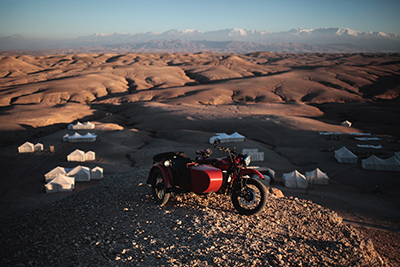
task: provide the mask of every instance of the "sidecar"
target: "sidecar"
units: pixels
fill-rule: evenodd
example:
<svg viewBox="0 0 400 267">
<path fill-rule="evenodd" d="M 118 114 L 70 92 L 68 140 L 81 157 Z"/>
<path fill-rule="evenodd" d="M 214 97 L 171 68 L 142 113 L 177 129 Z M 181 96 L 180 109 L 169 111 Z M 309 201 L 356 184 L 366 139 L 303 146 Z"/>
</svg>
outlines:
<svg viewBox="0 0 400 267">
<path fill-rule="evenodd" d="M 151 185 L 153 190 L 153 193 L 158 203 L 157 199 L 162 199 L 163 195 L 172 192 L 193 192 L 199 194 L 201 194 L 218 191 L 222 185 L 223 179 L 223 174 L 221 170 L 212 166 L 198 164 L 189 158 L 182 152 L 168 152 L 166 153 L 158 154 L 153 157 L 154 163 L 150 170 L 147 183 Z"/>
</svg>

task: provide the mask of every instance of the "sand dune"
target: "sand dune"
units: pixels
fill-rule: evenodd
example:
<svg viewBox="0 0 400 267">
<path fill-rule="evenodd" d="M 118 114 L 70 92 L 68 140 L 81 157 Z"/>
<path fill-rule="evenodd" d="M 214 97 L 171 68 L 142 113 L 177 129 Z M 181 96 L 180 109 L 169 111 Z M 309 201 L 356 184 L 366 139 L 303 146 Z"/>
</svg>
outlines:
<svg viewBox="0 0 400 267">
<path fill-rule="evenodd" d="M 94 150 L 97 158 L 92 167 L 98 165 L 104 168 L 106 176 L 151 163 L 153 154 L 174 150 L 181 150 L 194 159 L 196 150 L 211 147 L 207 140 L 217 132 L 233 133 L 237 131 L 247 137 L 244 143 L 228 144 L 240 150 L 244 148 L 257 148 L 265 152 L 265 161 L 254 164 L 273 168 L 278 176 L 296 169 L 304 173 L 318 167 L 331 176 L 332 185 L 325 188 L 312 188 L 307 192 L 282 189 L 287 194 L 309 199 L 334 210 L 348 220 L 375 225 L 378 230 L 383 228 L 398 229 L 400 199 L 398 195 L 398 174 L 366 171 L 358 165 L 342 165 L 336 162 L 331 152 L 322 152 L 346 146 L 353 151 L 357 150 L 356 142 L 345 135 L 351 132 L 369 132 L 382 138 L 382 156 L 387 157 L 400 150 L 400 143 L 393 142 L 400 137 L 400 54 L 290 54 L 259 52 L 244 55 L 207 53 L 105 54 L 77 54 L 38 56 L 0 56 L 0 166 L 3 172 L 0 182 L 0 206 L 4 217 L 16 212 L 35 208 L 68 195 L 67 193 L 56 196 L 44 194 L 43 174 L 57 166 L 69 166 L 66 157 L 73 149 Z M 60 141 L 67 131 L 67 124 L 92 120 L 96 125 L 97 142 L 73 145 Z M 18 155 L 17 147 L 27 141 L 44 143 L 48 150 L 32 155 Z M 328 140 L 319 136 L 320 131 L 340 132 L 346 134 L 339 140 Z M 377 185 L 386 193 L 381 196 L 370 195 L 370 191 Z M 354 124 L 351 128 L 340 126 L 343 120 L 349 120 Z M 55 146 L 55 152 L 51 154 L 47 148 L 51 145 Z M 92 185 L 77 185 L 80 190 Z M 215 151 L 216 156 L 223 155 Z"/>
</svg>

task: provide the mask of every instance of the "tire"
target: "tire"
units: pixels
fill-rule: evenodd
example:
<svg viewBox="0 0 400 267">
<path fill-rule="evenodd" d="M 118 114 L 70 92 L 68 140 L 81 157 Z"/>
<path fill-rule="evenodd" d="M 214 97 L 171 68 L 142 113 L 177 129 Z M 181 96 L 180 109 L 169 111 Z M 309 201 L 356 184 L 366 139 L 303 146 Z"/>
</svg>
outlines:
<svg viewBox="0 0 400 267">
<path fill-rule="evenodd" d="M 170 195 L 170 194 L 165 186 L 163 175 L 159 169 L 156 169 L 152 172 L 151 177 L 151 185 L 153 196 L 157 205 L 163 206 L 164 205 L 168 202 Z"/>
<path fill-rule="evenodd" d="M 234 186 L 231 197 L 232 202 L 235 208 L 240 214 L 245 215 L 255 215 L 263 210 L 267 203 L 267 192 L 265 186 L 259 181 L 250 177 L 249 179 L 243 179 L 245 185 L 243 189 L 242 194 L 240 188 L 240 183 L 238 183 Z"/>
</svg>

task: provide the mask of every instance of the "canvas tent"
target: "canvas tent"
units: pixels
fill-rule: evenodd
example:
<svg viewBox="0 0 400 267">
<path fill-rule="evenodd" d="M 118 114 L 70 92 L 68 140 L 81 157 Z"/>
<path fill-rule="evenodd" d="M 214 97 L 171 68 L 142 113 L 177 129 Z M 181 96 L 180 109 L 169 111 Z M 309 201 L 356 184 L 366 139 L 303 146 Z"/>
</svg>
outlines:
<svg viewBox="0 0 400 267">
<path fill-rule="evenodd" d="M 251 155 L 251 160 L 254 161 L 264 161 L 264 152 L 259 152 L 258 149 L 243 149 L 242 152 L 242 154 L 246 154 Z"/>
<path fill-rule="evenodd" d="M 322 172 L 319 168 L 316 168 L 316 169 L 310 172 L 306 172 L 306 177 L 310 185 L 311 184 L 320 184 L 324 185 L 329 184 L 329 178 L 326 173 Z"/>
<path fill-rule="evenodd" d="M 96 141 L 96 137 L 98 136 L 92 133 L 88 133 L 85 135 L 80 135 L 80 134 L 75 132 L 73 135 L 68 135 L 68 134 L 63 136 L 63 141 L 74 142 L 92 142 Z"/>
<path fill-rule="evenodd" d="M 373 155 L 368 158 L 363 160 L 362 161 L 362 168 L 367 170 L 386 171 L 396 171 L 396 172 L 400 171 L 400 161 L 394 156 L 390 158 L 386 159 L 382 159 Z"/>
<path fill-rule="evenodd" d="M 349 150 L 344 146 L 338 150 L 336 150 L 334 151 L 335 155 L 335 157 L 339 163 L 343 163 L 356 164 L 358 160 L 358 157 Z"/>
<path fill-rule="evenodd" d="M 90 170 L 88 167 L 80 166 L 80 165 L 70 170 L 67 174 L 67 176 L 76 178 L 75 179 L 75 181 L 90 181 L 91 177 L 90 174 Z"/>
<path fill-rule="evenodd" d="M 355 139 L 359 141 L 377 141 L 381 140 L 380 138 L 376 137 L 356 137 Z"/>
<path fill-rule="evenodd" d="M 85 152 L 81 150 L 77 149 L 76 150 L 70 153 L 67 157 L 67 161 L 71 161 L 84 162 L 85 160 Z"/>
<path fill-rule="evenodd" d="M 95 152 L 91 151 L 89 151 L 85 153 L 84 158 L 85 156 L 85 161 L 91 161 L 95 160 Z"/>
<path fill-rule="evenodd" d="M 103 177 L 103 169 L 100 167 L 98 166 L 92 169 L 91 170 L 91 179 L 102 179 Z"/>
<path fill-rule="evenodd" d="M 65 176 L 66 175 L 61 174 L 57 174 L 55 178 L 48 182 L 45 186 L 46 193 L 51 193 L 65 191 L 71 191 L 73 190 L 75 186 L 75 182 L 74 178 Z"/>
<path fill-rule="evenodd" d="M 341 124 L 341 126 L 350 127 L 351 127 L 352 123 L 347 120 L 345 122 L 344 120 Z"/>
<path fill-rule="evenodd" d="M 82 129 L 94 129 L 95 127 L 95 125 L 90 122 L 83 123 L 77 122 L 76 124 L 72 124 L 72 123 L 68 125 L 68 129 L 75 129 L 73 130 Z"/>
<path fill-rule="evenodd" d="M 212 144 L 214 144 L 215 140 L 217 140 L 218 139 L 220 143 L 237 142 L 244 142 L 245 136 L 242 135 L 236 132 L 230 135 L 229 135 L 225 133 L 216 133 L 215 136 L 214 136 L 209 139 L 209 143 Z"/>
<path fill-rule="evenodd" d="M 69 170 L 63 167 L 58 166 L 56 167 L 44 175 L 45 177 L 45 181 L 48 182 L 53 179 L 59 174 L 61 174 L 66 175 Z"/>
<path fill-rule="evenodd" d="M 284 173 L 283 176 L 284 185 L 287 187 L 292 188 L 299 188 L 306 189 L 308 186 L 308 181 L 304 175 L 295 170 L 296 171 L 294 171 L 290 173 Z"/>
<path fill-rule="evenodd" d="M 18 147 L 18 152 L 21 153 L 26 153 L 33 152 L 35 151 L 34 146 L 33 144 L 29 142 L 25 142 L 25 143 Z"/>
<path fill-rule="evenodd" d="M 38 143 L 34 145 L 34 151 L 43 151 L 44 149 L 44 148 L 43 144 L 39 143 Z"/>
</svg>

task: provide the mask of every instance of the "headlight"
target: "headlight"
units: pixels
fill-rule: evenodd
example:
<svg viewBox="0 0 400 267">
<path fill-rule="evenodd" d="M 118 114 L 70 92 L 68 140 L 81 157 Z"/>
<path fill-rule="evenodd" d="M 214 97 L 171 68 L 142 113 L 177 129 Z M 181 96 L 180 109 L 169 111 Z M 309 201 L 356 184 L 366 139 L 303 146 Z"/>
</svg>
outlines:
<svg viewBox="0 0 400 267">
<path fill-rule="evenodd" d="M 244 159 L 244 162 L 246 166 L 250 166 L 249 165 L 251 161 L 251 155 L 246 155 Z"/>
<path fill-rule="evenodd" d="M 168 160 L 164 161 L 164 165 L 165 167 L 169 167 L 170 166 L 170 162 L 171 161 Z"/>
</svg>

